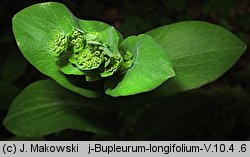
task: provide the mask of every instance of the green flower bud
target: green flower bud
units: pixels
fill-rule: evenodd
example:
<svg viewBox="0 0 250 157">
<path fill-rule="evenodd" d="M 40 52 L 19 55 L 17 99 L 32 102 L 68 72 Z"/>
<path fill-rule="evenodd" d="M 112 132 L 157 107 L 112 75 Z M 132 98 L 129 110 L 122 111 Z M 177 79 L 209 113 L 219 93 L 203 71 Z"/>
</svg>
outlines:
<svg viewBox="0 0 250 157">
<path fill-rule="evenodd" d="M 124 73 L 126 71 L 130 68 L 132 67 L 133 63 L 133 58 L 132 60 L 133 56 L 132 53 L 130 51 L 126 50 L 125 52 L 123 51 L 121 51 L 122 56 L 123 58 L 123 62 L 122 62 L 120 67 L 119 70 L 120 73 Z"/>
<path fill-rule="evenodd" d="M 115 55 L 111 58 L 107 58 L 109 59 L 109 62 L 105 62 L 104 70 L 101 74 L 102 77 L 107 77 L 112 75 L 119 69 L 122 59 L 121 55 L 119 54 L 113 54 Z M 105 64 L 108 63 L 108 65 Z"/>
<path fill-rule="evenodd" d="M 99 33 L 97 32 L 85 32 L 80 30 L 76 28 L 75 30 L 74 30 L 66 36 L 61 33 L 57 34 L 55 40 L 50 44 L 51 50 L 59 54 L 66 50 L 68 55 L 69 53 L 69 57 L 68 61 L 81 71 L 83 71 L 87 81 L 93 81 L 98 80 L 102 77 L 108 77 L 112 75 L 116 72 L 124 73 L 127 70 L 133 65 L 133 57 L 131 52 L 127 51 L 118 52 L 113 52 L 114 49 L 110 50 L 110 45 L 101 42 L 98 37 Z"/>
<path fill-rule="evenodd" d="M 130 68 L 133 64 L 133 61 L 131 60 L 127 60 L 129 61 L 124 62 L 124 69 L 126 70 Z"/>
<path fill-rule="evenodd" d="M 62 52 L 66 51 L 66 50 L 68 46 L 68 40 L 66 36 L 62 33 L 60 31 L 60 33 L 55 35 L 55 38 L 50 45 L 50 49 L 55 52 L 55 53 L 58 57 Z"/>
<path fill-rule="evenodd" d="M 69 47 L 70 45 L 70 50 L 71 50 L 75 53 L 80 51 L 80 50 L 84 48 L 85 41 L 84 40 L 84 34 L 78 30 L 74 30 L 73 33 L 69 34 L 69 37 L 68 37 L 70 41 L 71 41 Z"/>
<path fill-rule="evenodd" d="M 127 50 L 123 56 L 124 61 L 125 60 L 129 60 L 132 59 L 133 56 L 131 52 Z"/>
<path fill-rule="evenodd" d="M 99 51 L 95 51 L 94 54 L 94 56 L 100 56 L 101 54 L 101 52 Z"/>
</svg>

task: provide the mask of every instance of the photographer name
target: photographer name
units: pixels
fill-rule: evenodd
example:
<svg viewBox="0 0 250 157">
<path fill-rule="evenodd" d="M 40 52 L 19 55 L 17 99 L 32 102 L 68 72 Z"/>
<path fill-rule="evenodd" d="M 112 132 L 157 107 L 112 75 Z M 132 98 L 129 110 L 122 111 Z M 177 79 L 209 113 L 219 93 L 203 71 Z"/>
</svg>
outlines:
<svg viewBox="0 0 250 157">
<path fill-rule="evenodd" d="M 65 152 L 72 153 L 77 152 L 79 151 L 79 147 L 78 144 L 64 145 L 56 145 L 40 144 L 30 144 L 27 148 L 27 145 L 23 144 L 21 148 L 18 150 L 21 152 L 30 152 L 34 153 L 32 152 L 48 153 L 46 152 L 65 153 Z"/>
</svg>

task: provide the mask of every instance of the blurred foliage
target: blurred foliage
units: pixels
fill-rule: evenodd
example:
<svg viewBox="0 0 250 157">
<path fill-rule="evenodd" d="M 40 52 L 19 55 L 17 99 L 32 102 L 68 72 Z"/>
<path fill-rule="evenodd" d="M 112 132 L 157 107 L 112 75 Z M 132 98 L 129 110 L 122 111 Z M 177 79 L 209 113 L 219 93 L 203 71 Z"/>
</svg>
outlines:
<svg viewBox="0 0 250 157">
<path fill-rule="evenodd" d="M 250 0 L 157 0 L 159 1 L 151 0 L 101 0 L 77 0 L 71 1 L 61 0 L 61 2 L 68 6 L 73 13 L 78 17 L 82 19 L 91 19 L 103 21 L 113 25 L 117 28 L 126 36 L 134 34 L 142 33 L 156 27 L 163 25 L 185 20 L 201 20 L 221 25 L 237 35 L 250 46 Z M 201 92 L 210 96 L 214 101 L 211 122 L 207 123 L 198 130 L 185 137 L 181 137 L 182 140 L 242 140 L 250 138 L 250 100 L 249 96 L 250 92 L 250 74 L 249 49 L 233 68 L 217 81 L 195 92 Z M 27 1 L 13 0 L 1 0 L 0 5 L 0 88 L 0 121 L 2 121 L 6 114 L 6 110 L 15 96 L 26 86 L 30 83 L 45 77 L 30 65 L 20 54 L 15 42 L 12 30 L 11 20 L 14 14 L 26 7 L 43 1 L 39 0 Z M 92 134 L 72 131 L 64 131 L 46 137 L 46 140 L 62 140 L 75 139 L 72 135 L 77 135 L 82 140 L 91 138 Z M 131 134 L 137 118 L 142 112 L 141 110 L 136 110 L 129 115 L 123 116 L 126 124 L 125 126 Z M 8 139 L 14 137 L 0 124 L 0 140 Z M 92 139 L 102 139 L 97 134 Z M 181 138 L 173 138 L 176 140 Z M 15 137 L 14 139 L 21 139 Z"/>
</svg>

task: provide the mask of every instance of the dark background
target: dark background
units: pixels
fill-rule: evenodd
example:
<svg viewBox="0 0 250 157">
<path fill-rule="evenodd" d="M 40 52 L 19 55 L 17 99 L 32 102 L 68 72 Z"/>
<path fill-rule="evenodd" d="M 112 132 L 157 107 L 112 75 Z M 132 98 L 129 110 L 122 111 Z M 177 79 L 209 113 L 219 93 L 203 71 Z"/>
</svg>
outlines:
<svg viewBox="0 0 250 157">
<path fill-rule="evenodd" d="M 153 0 L 75 0 L 61 1 L 69 8 L 76 17 L 83 19 L 99 20 L 115 26 L 125 37 L 129 35 L 142 33 L 156 27 L 163 25 L 185 20 L 201 20 L 220 25 L 231 31 L 243 40 L 249 47 L 250 39 L 250 0 Z M 250 73 L 249 50 L 247 50 L 235 66 L 218 80 L 204 87 L 200 90 L 213 97 L 215 101 L 214 106 L 215 109 L 211 112 L 212 120 L 189 135 L 179 138 L 173 138 L 176 140 L 250 140 Z M 44 2 L 37 0 L 28 1 L 14 0 L 1 0 L 0 3 L 0 105 L 0 122 L 6 115 L 9 104 L 19 92 L 30 83 L 40 79 L 46 78 L 26 61 L 21 54 L 18 49 L 13 36 L 11 20 L 15 13 L 35 3 Z M 8 132 L 0 123 L 0 140 L 7 140 L 14 136 Z M 66 131 L 63 137 L 58 138 L 54 135 L 48 136 L 47 140 L 60 139 L 67 139 L 67 136 L 72 133 Z M 85 133 L 78 133 L 78 139 L 83 139 L 89 135 Z"/>
</svg>

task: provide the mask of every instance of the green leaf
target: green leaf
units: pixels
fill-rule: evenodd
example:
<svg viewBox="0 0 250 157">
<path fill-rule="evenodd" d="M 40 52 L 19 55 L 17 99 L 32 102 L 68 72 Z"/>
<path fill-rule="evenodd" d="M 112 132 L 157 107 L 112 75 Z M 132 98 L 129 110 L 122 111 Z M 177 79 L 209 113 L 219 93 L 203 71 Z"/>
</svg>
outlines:
<svg viewBox="0 0 250 157">
<path fill-rule="evenodd" d="M 84 72 L 79 69 L 69 62 L 70 63 L 68 63 L 65 65 L 60 69 L 64 74 L 71 75 L 84 75 Z"/>
<path fill-rule="evenodd" d="M 227 70 L 231 68 L 240 57 L 245 50 L 246 46 L 240 39 L 230 32 L 219 26 L 218 26 L 204 22 L 196 21 L 188 21 L 186 22 L 182 22 L 161 27 L 148 32 L 146 33 L 151 36 L 162 46 L 166 49 L 172 60 L 176 76 L 165 83 L 158 88 L 155 92 L 158 95 L 163 95 L 177 93 L 197 88 L 202 86 L 215 80 L 224 74 Z"/>
<path fill-rule="evenodd" d="M 144 112 L 138 120 L 136 125 L 136 130 L 134 134 L 134 140 L 161 140 L 164 138 L 169 139 L 167 138 L 173 139 L 182 137 L 186 137 L 204 125 L 211 117 L 211 112 L 213 108 L 212 105 L 213 103 L 210 98 L 206 95 L 199 93 L 187 93 L 178 95 L 158 100 L 150 103 Z"/>
<path fill-rule="evenodd" d="M 115 119 L 113 112 L 105 108 L 103 104 L 97 99 L 89 99 L 78 95 L 60 86 L 56 83 L 50 79 L 48 80 L 38 81 L 30 85 L 21 92 L 12 103 L 8 113 L 4 120 L 4 124 L 7 129 L 14 134 L 21 137 L 40 137 L 55 132 L 66 129 L 73 129 L 83 131 L 87 131 L 91 132 L 104 134 L 108 133 L 115 124 Z"/>
<path fill-rule="evenodd" d="M 0 101 L 1 99 L 0 106 L 0 110 L 2 110 L 7 111 L 9 107 L 9 106 L 14 99 L 18 94 L 20 91 L 20 89 L 14 85 L 11 84 L 7 82 L 1 81 L 0 84 Z"/>
<path fill-rule="evenodd" d="M 104 44 L 108 44 L 110 47 L 111 52 L 112 50 L 111 54 L 106 54 L 110 57 L 112 57 L 113 53 L 118 53 L 118 51 L 119 37 L 115 29 L 113 28 L 115 27 L 108 27 L 108 28 L 101 32 L 100 31 L 99 38 Z M 109 51 L 108 49 L 105 51 L 103 52 Z"/>
<path fill-rule="evenodd" d="M 60 60 L 56 57 L 52 51 L 49 46 L 50 41 L 56 36 L 55 32 L 59 31 L 67 35 L 75 28 L 88 29 L 88 30 L 99 31 L 106 28 L 108 25 L 100 22 L 92 21 L 79 20 L 73 16 L 69 10 L 62 4 L 54 2 L 48 2 L 46 3 L 36 4 L 25 9 L 16 14 L 13 19 L 13 29 L 16 40 L 21 51 L 27 60 L 41 72 L 44 74 L 49 76 L 59 83 L 61 85 L 68 89 L 87 97 L 97 97 L 101 94 L 96 91 L 86 88 L 83 80 L 78 84 L 72 81 L 71 77 L 64 74 L 60 71 L 61 67 L 65 64 L 65 60 Z"/>
<path fill-rule="evenodd" d="M 99 21 L 89 20 L 83 20 L 79 19 L 80 28 L 88 32 L 101 32 L 107 29 L 111 29 L 114 28 L 109 25 L 105 23 Z M 123 41 L 123 37 L 120 33 L 120 32 L 115 29 L 116 32 L 119 37 L 119 42 L 122 42 Z"/>
<path fill-rule="evenodd" d="M 80 28 L 85 31 L 90 32 L 100 32 L 108 28 L 109 27 L 111 26 L 105 23 L 93 20 L 84 20 L 78 19 L 79 21 Z"/>
<path fill-rule="evenodd" d="M 157 44 L 150 36 L 141 34 L 143 35 L 129 37 L 123 41 L 120 47 L 123 51 L 128 50 L 133 54 L 133 65 L 122 77 L 109 79 L 105 82 L 106 86 L 106 93 L 114 97 L 119 96 L 123 96 L 132 95 L 153 90 L 159 86 L 168 79 L 175 75 L 170 58 L 165 51 L 164 48 Z"/>
</svg>

